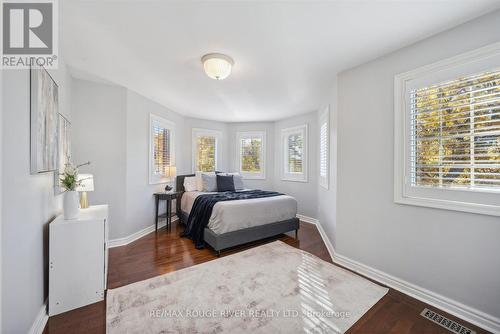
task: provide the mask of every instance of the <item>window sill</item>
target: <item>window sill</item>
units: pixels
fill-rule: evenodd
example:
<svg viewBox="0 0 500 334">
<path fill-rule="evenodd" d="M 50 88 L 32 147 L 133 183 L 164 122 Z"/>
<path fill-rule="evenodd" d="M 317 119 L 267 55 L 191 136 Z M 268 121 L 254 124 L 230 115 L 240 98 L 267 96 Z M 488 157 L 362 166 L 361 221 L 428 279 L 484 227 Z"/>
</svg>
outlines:
<svg viewBox="0 0 500 334">
<path fill-rule="evenodd" d="M 281 181 L 292 182 L 308 183 L 308 180 L 306 179 L 298 179 L 282 177 L 281 180 Z"/>
<path fill-rule="evenodd" d="M 266 180 L 266 176 L 249 176 L 242 174 L 241 173 L 243 180 Z"/>
<path fill-rule="evenodd" d="M 408 197 L 404 197 L 399 195 L 395 195 L 394 202 L 398 204 L 417 206 L 441 209 L 447 210 L 464 212 L 487 215 L 496 216 L 500 216 L 500 206 L 494 205 L 489 205 L 474 203 L 464 202 L 449 200 L 430 198 Z"/>
</svg>

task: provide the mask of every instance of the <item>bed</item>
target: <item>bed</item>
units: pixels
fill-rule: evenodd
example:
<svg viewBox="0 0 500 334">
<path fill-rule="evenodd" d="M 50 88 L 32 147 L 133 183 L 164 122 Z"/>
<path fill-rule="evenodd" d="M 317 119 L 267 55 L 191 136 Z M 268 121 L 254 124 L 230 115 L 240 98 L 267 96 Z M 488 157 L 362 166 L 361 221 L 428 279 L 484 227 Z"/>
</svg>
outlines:
<svg viewBox="0 0 500 334">
<path fill-rule="evenodd" d="M 270 237 L 287 232 L 295 231 L 297 236 L 299 228 L 299 220 L 296 216 L 297 210 L 297 202 L 293 197 L 286 195 L 274 196 L 276 197 L 248 199 L 220 202 L 215 204 L 207 226 L 203 232 L 203 240 L 216 251 L 218 256 L 222 250 L 235 246 Z M 176 191 L 183 193 L 177 203 L 177 214 L 182 223 L 186 224 L 195 199 L 202 194 L 211 194 L 197 191 L 184 192 L 184 178 L 196 175 L 190 175 L 178 175 L 176 181 Z"/>
</svg>

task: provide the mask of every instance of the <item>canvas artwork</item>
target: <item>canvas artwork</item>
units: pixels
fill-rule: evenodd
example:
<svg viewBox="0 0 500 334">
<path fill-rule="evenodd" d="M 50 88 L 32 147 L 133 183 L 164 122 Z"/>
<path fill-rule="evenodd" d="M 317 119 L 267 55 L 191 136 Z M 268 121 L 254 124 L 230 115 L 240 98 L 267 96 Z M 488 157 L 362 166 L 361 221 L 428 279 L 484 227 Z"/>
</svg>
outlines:
<svg viewBox="0 0 500 334">
<path fill-rule="evenodd" d="M 60 178 L 60 174 L 64 171 L 66 164 L 70 162 L 71 154 L 71 145 L 70 136 L 71 124 L 62 114 L 58 114 L 59 121 L 58 122 L 58 170 L 54 174 L 54 178 L 55 194 L 61 194 L 64 190 L 61 186 Z"/>
<path fill-rule="evenodd" d="M 58 86 L 45 69 L 41 68 L 31 68 L 30 73 L 31 124 L 31 173 L 34 174 L 55 171 L 58 165 Z"/>
</svg>

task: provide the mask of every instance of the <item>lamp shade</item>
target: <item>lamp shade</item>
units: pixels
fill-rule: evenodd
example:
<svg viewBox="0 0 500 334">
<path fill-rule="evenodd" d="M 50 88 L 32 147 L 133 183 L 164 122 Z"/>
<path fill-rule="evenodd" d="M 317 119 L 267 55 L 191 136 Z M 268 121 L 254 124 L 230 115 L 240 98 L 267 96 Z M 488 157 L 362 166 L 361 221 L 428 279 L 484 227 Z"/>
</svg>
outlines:
<svg viewBox="0 0 500 334">
<path fill-rule="evenodd" d="M 83 192 L 94 191 L 94 182 L 93 175 L 91 174 L 79 174 L 78 176 L 79 186 L 77 186 L 76 191 Z"/>
<path fill-rule="evenodd" d="M 171 177 L 176 175 L 176 166 L 169 166 L 168 169 L 168 176 Z"/>
<path fill-rule="evenodd" d="M 208 54 L 202 57 L 202 61 L 205 73 L 211 78 L 217 80 L 222 80 L 228 77 L 231 73 L 232 68 L 234 61 L 228 56 L 223 54 L 214 53 Z"/>
</svg>

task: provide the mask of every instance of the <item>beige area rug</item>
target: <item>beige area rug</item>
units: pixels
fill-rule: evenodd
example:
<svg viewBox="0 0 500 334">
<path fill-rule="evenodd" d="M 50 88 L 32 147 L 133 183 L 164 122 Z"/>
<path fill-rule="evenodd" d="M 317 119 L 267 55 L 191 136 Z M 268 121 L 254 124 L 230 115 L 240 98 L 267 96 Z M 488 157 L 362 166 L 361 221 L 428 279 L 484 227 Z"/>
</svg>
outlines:
<svg viewBox="0 0 500 334">
<path fill-rule="evenodd" d="M 107 296 L 107 333 L 113 334 L 134 333 L 320 333 L 343 333 L 386 294 L 388 290 L 348 271 L 326 262 L 309 253 L 289 246 L 281 241 L 277 241 L 229 256 L 108 291 Z"/>
</svg>

